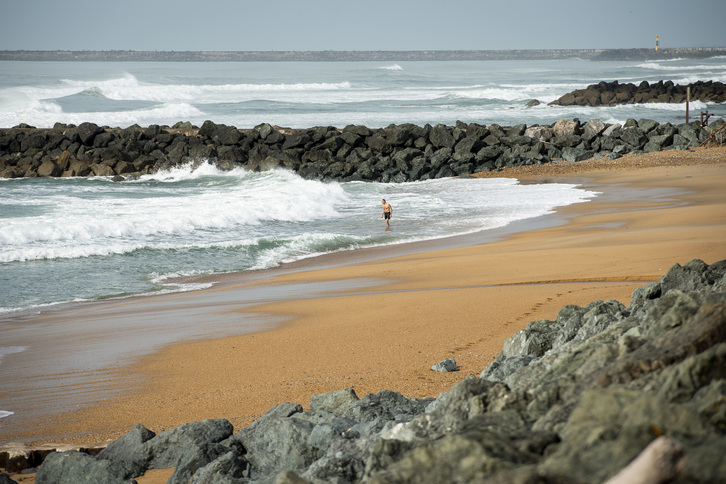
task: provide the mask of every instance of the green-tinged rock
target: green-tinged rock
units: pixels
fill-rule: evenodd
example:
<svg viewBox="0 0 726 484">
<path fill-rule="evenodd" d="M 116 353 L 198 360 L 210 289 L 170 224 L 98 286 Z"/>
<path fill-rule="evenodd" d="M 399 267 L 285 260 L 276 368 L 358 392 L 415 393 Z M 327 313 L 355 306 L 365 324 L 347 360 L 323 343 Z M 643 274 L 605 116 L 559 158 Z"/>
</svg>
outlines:
<svg viewBox="0 0 726 484">
<path fill-rule="evenodd" d="M 105 460 L 98 460 L 84 453 L 76 451 L 54 452 L 47 457 L 37 472 L 35 482 L 39 484 L 95 484 L 99 483 L 112 484 L 122 484 L 135 483 L 136 481 L 128 476 L 125 468 L 121 463 Z"/>
<path fill-rule="evenodd" d="M 513 469 L 519 466 L 535 463 L 538 459 L 535 455 L 520 451 L 506 438 L 494 433 L 484 432 L 468 432 L 445 437 L 428 445 L 416 447 L 402 455 L 399 460 L 388 465 L 384 470 L 373 473 L 367 482 L 372 483 L 438 483 L 444 482 L 455 483 L 480 482 L 497 471 Z"/>
<path fill-rule="evenodd" d="M 562 440 L 557 449 L 542 465 L 544 469 L 586 482 L 601 482 L 615 474 L 614 470 L 624 467 L 633 459 L 657 436 L 664 434 L 683 442 L 704 440 L 710 436 L 715 437 L 697 414 L 682 406 L 672 404 L 651 394 L 621 388 L 592 389 L 583 393 L 561 433 Z"/>
<path fill-rule="evenodd" d="M 311 411 L 321 410 L 325 410 L 341 417 L 345 412 L 349 408 L 359 400 L 355 392 L 352 388 L 345 389 L 312 396 L 311 397 L 310 407 Z"/>
</svg>

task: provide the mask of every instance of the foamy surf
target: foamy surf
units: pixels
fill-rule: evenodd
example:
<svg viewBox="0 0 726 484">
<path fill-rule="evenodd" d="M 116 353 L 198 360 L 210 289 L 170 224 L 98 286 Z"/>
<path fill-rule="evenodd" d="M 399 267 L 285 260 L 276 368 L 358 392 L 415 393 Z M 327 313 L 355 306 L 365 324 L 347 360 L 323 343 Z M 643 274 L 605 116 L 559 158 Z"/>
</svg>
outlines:
<svg viewBox="0 0 726 484">
<path fill-rule="evenodd" d="M 209 163 L 179 167 L 130 182 L 114 183 L 102 178 L 50 179 L 17 179 L 1 184 L 6 196 L 0 202 L 0 210 L 9 215 L 0 226 L 0 284 L 9 289 L 0 296 L 0 306 L 9 310 L 64 302 L 182 290 L 190 287 L 166 284 L 175 275 L 198 275 L 263 269 L 326 253 L 439 238 L 500 227 L 514 221 L 551 213 L 555 207 L 585 201 L 596 195 L 570 184 L 522 185 L 511 179 L 443 179 L 412 183 L 390 184 L 357 182 L 339 183 L 306 180 L 289 171 L 279 170 L 255 173 L 242 169 L 221 171 Z M 394 206 L 394 231 L 384 232 L 380 219 L 380 198 L 387 198 Z M 64 284 L 47 284 L 63 273 Z"/>
<path fill-rule="evenodd" d="M 56 122 L 79 124 L 86 121 L 114 127 L 157 124 L 171 126 L 180 121 L 189 121 L 200 127 L 206 119 L 242 128 L 251 128 L 263 122 L 294 128 L 363 124 L 373 128 L 402 123 L 454 125 L 459 120 L 484 124 L 550 124 L 559 119 L 577 117 L 584 121 L 593 116 L 619 122 L 645 115 L 638 107 L 616 113 L 610 107 L 601 107 L 594 113 L 581 107 L 559 108 L 545 105 L 566 93 L 602 81 L 632 82 L 670 80 L 681 84 L 698 80 L 726 81 L 726 64 L 722 58 L 692 60 L 685 59 L 653 62 L 595 62 L 575 59 L 536 61 L 391 62 L 152 63 L 58 63 L 4 62 L 3 84 L 0 88 L 0 126 L 9 128 L 23 122 L 38 127 L 52 127 Z M 656 109 L 647 112 L 659 121 L 678 122 L 683 115 L 667 108 Z M 535 110 L 527 109 L 526 102 L 538 98 L 544 105 Z M 710 104 L 706 108 L 715 114 L 726 112 L 726 107 Z"/>
</svg>

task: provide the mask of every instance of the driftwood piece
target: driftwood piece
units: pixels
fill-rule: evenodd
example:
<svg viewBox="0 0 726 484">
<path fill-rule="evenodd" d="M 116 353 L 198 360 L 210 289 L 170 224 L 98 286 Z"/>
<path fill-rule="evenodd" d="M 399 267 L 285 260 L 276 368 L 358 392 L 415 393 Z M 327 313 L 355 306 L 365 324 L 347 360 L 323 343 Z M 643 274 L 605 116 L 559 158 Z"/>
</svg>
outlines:
<svg viewBox="0 0 726 484">
<path fill-rule="evenodd" d="M 636 458 L 616 475 L 607 481 L 606 484 L 657 484 L 669 482 L 682 472 L 686 464 L 687 456 L 681 444 L 675 440 L 666 436 L 660 436 L 651 442 Z"/>
<path fill-rule="evenodd" d="M 726 122 L 720 126 L 712 131 L 708 136 L 700 145 L 706 147 L 711 146 L 719 146 L 723 145 L 726 140 Z"/>
</svg>

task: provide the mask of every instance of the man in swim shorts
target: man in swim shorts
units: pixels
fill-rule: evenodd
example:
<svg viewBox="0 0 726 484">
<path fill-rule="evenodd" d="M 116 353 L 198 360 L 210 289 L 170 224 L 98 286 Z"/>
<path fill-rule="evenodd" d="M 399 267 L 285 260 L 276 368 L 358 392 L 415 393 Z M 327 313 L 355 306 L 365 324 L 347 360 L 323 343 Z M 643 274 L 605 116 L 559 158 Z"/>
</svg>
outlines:
<svg viewBox="0 0 726 484">
<path fill-rule="evenodd" d="M 382 217 L 380 218 L 384 218 L 386 222 L 387 227 L 390 227 L 389 222 L 392 216 L 392 209 L 391 204 L 387 203 L 385 199 L 382 199 L 383 210 Z"/>
</svg>

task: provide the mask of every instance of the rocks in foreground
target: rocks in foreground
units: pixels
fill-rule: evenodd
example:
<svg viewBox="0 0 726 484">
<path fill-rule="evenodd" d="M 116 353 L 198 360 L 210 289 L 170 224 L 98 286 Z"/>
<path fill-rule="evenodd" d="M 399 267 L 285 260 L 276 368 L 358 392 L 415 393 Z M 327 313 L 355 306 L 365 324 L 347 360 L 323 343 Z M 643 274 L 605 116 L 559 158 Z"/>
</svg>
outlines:
<svg viewBox="0 0 726 484">
<path fill-rule="evenodd" d="M 207 121 L 198 129 L 188 123 L 178 123 L 171 128 L 155 125 L 145 128 L 134 126 L 125 129 L 100 127 L 92 123 L 83 123 L 78 126 L 57 124 L 53 129 L 36 129 L 26 125 L 0 130 L 0 177 L 71 177 L 100 176 L 123 180 L 181 165 L 209 162 L 224 170 L 240 167 L 253 171 L 281 168 L 294 171 L 304 178 L 346 181 L 404 182 L 456 176 L 517 166 L 547 163 L 556 159 L 576 162 L 596 156 L 615 158 L 627 153 L 639 153 L 699 146 L 714 130 L 724 124 L 720 118 L 704 128 L 699 122 L 676 125 L 645 119 L 612 125 L 594 119 L 583 124 L 578 120 L 562 120 L 547 126 L 528 126 L 524 124 L 508 127 L 457 122 L 456 126 L 402 124 L 376 129 L 353 125 L 340 129 L 326 127 L 292 130 L 262 124 L 253 129 L 246 130 Z"/>
<path fill-rule="evenodd" d="M 602 82 L 588 86 L 587 88 L 570 92 L 550 103 L 550 105 L 569 106 L 575 105 L 586 106 L 613 106 L 623 104 L 661 103 L 685 103 L 687 99 L 687 89 L 690 88 L 690 101 L 697 101 L 719 103 L 726 102 L 726 84 L 716 81 L 700 81 L 687 85 L 679 85 L 669 81 L 661 81 L 650 83 L 644 81 L 637 85 L 630 83 L 621 84 L 617 81 L 609 82 Z"/>
<path fill-rule="evenodd" d="M 507 341 L 497 359 L 484 369 L 479 378 L 468 377 L 435 399 L 413 399 L 388 390 L 359 398 L 351 388 L 313 396 L 306 412 L 300 404 L 282 403 L 236 434 L 227 420 L 211 420 L 186 424 L 158 435 L 139 425 L 94 457 L 75 451 L 51 454 L 39 469 L 36 482 L 130 482 L 148 469 L 175 467 L 171 482 L 214 483 L 272 482 L 277 483 L 413 482 L 572 483 L 604 482 L 624 470 L 612 482 L 638 482 L 643 473 L 657 471 L 656 482 L 697 483 L 726 482 L 726 332 L 726 260 L 709 265 L 694 259 L 683 266 L 676 264 L 658 281 L 635 291 L 629 307 L 614 301 L 595 301 L 584 307 L 564 306 L 554 321 L 535 321 Z"/>
</svg>

